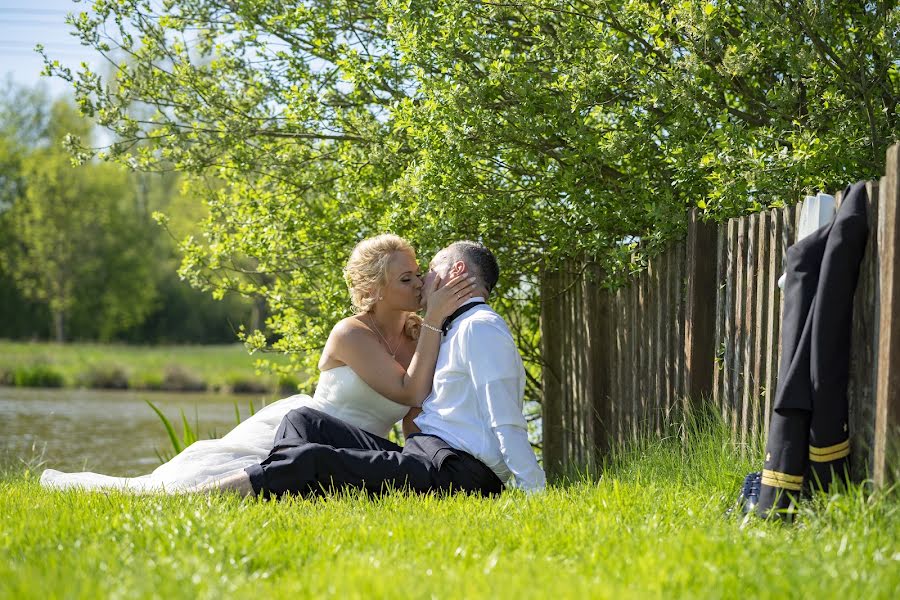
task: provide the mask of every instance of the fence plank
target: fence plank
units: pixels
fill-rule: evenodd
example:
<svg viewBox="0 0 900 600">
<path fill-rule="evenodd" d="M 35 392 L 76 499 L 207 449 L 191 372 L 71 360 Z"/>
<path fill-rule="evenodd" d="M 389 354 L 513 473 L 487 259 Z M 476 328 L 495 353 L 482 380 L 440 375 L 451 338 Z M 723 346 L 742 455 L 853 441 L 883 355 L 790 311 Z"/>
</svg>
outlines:
<svg viewBox="0 0 900 600">
<path fill-rule="evenodd" d="M 659 279 L 659 262 L 654 258 L 647 266 L 647 304 L 645 308 L 644 317 L 647 321 L 647 337 L 646 341 L 647 355 L 647 370 L 645 374 L 649 391 L 647 395 L 647 406 L 650 418 L 650 429 L 659 434 L 659 398 L 657 385 L 659 372 L 656 367 L 657 349 L 657 335 L 659 331 L 659 323 L 657 311 L 659 304 L 659 299 L 656 294 L 656 284 Z"/>
<path fill-rule="evenodd" d="M 543 390 L 542 411 L 542 453 L 545 471 L 551 479 L 557 475 L 561 464 L 563 436 L 561 430 L 562 421 L 560 361 L 564 355 L 562 341 L 560 336 L 562 323 L 559 309 L 561 276 L 559 272 L 543 272 L 541 284 L 541 314 L 542 352 L 545 363 L 542 370 L 542 386 Z"/>
<path fill-rule="evenodd" d="M 730 408 L 735 387 L 733 377 L 735 330 L 735 317 L 734 313 L 737 253 L 737 219 L 729 219 L 727 226 L 727 238 L 726 291 L 724 337 L 725 348 L 723 364 L 723 391 L 722 402 L 719 408 L 726 423 L 730 423 L 732 412 Z"/>
<path fill-rule="evenodd" d="M 566 447 L 566 465 L 572 464 L 575 459 L 575 450 L 577 443 L 578 432 L 575 421 L 575 387 L 577 380 L 575 374 L 577 360 L 580 352 L 568 352 L 568 363 L 566 367 L 566 426 L 568 443 Z M 566 346 L 575 349 L 573 335 L 578 318 L 575 311 L 578 304 L 578 289 L 575 285 L 575 275 L 573 271 L 576 267 L 575 263 L 570 263 L 566 280 L 569 292 L 566 296 L 567 300 L 566 337 Z"/>
<path fill-rule="evenodd" d="M 754 357 L 753 352 L 757 330 L 755 305 L 756 301 L 756 261 L 759 214 L 753 214 L 746 218 L 746 232 L 744 270 L 744 288 L 742 312 L 742 338 L 743 344 L 742 373 L 743 385 L 740 399 L 741 409 L 740 441 L 743 453 L 747 448 L 750 426 L 753 383 L 753 371 Z"/>
<path fill-rule="evenodd" d="M 608 289 L 599 287 L 599 283 L 604 279 L 605 273 L 596 265 L 592 265 L 590 283 L 590 287 L 594 292 L 595 304 L 593 308 L 595 319 L 598 324 L 593 336 L 590 356 L 595 361 L 594 365 L 601 365 L 600 370 L 589 363 L 588 367 L 594 378 L 595 389 L 589 398 L 593 399 L 595 419 L 593 424 L 595 440 L 599 440 L 592 454 L 592 465 L 598 464 L 598 459 L 615 446 L 615 429 L 612 423 L 611 405 L 612 401 L 612 383 L 613 375 L 612 362 L 614 354 L 612 350 L 613 323 L 611 318 L 612 296 Z"/>
<path fill-rule="evenodd" d="M 737 231 L 735 270 L 735 299 L 733 308 L 734 318 L 733 342 L 734 350 L 733 354 L 732 375 L 733 394 L 730 399 L 730 406 L 732 430 L 735 439 L 739 438 L 738 431 L 741 425 L 741 401 L 744 389 L 743 370 L 745 327 L 746 264 L 747 242 L 747 219 L 741 218 L 736 220 L 736 233 Z"/>
<path fill-rule="evenodd" d="M 714 341 L 715 363 L 713 373 L 713 404 L 717 407 L 721 406 L 723 394 L 724 333 L 725 305 L 726 268 L 727 262 L 726 253 L 727 225 L 717 226 L 717 238 L 716 253 L 717 261 L 715 286 L 716 299 Z"/>
<path fill-rule="evenodd" d="M 647 272 L 646 268 L 638 275 L 638 294 L 639 304 L 635 318 L 638 325 L 638 342 L 639 374 L 638 378 L 639 426 L 640 433 L 645 433 L 648 428 L 648 386 L 647 382 L 648 360 L 647 341 L 649 330 L 647 322 L 644 317 L 646 313 L 648 300 L 647 293 Z"/>
<path fill-rule="evenodd" d="M 685 391 L 688 402 L 701 403 L 712 396 L 715 347 L 715 323 L 709 312 L 716 290 L 716 276 L 717 262 L 715 258 L 717 232 L 715 226 L 701 222 L 699 210 L 695 209 L 690 213 L 686 246 L 686 283 L 684 351 L 686 363 L 685 372 L 686 380 Z"/>
<path fill-rule="evenodd" d="M 675 321 L 676 343 L 674 350 L 675 354 L 676 400 L 679 406 L 683 405 L 687 391 L 686 386 L 685 337 L 685 275 L 686 241 L 682 240 L 674 245 L 675 259 L 675 281 L 676 285 L 675 308 L 676 312 Z"/>
<path fill-rule="evenodd" d="M 851 474 L 854 480 L 860 481 L 870 478 L 874 446 L 875 424 L 875 392 L 877 371 L 878 330 L 879 246 L 877 221 L 879 201 L 878 183 L 869 181 L 866 186 L 868 199 L 867 207 L 869 227 L 869 235 L 860 269 L 859 279 L 854 298 L 850 350 L 850 361 L 848 382 L 849 420 L 851 439 Z"/>
<path fill-rule="evenodd" d="M 639 357 L 640 347 L 638 321 L 639 294 L 640 290 L 638 274 L 633 279 L 630 288 L 629 326 L 630 336 L 630 369 L 631 373 L 630 396 L 630 414 L 632 429 L 632 439 L 637 439 L 639 430 L 640 399 L 639 386 L 639 376 L 640 362 Z"/>
<path fill-rule="evenodd" d="M 767 284 L 769 299 L 767 314 L 766 339 L 765 355 L 766 359 L 765 402 L 764 416 L 762 425 L 763 437 L 767 436 L 769 423 L 771 419 L 771 412 L 776 390 L 780 350 L 780 322 L 782 295 L 777 283 L 783 271 L 782 257 L 783 253 L 782 233 L 783 221 L 783 212 L 779 210 L 770 211 L 771 226 L 769 234 L 768 280 Z"/>
<path fill-rule="evenodd" d="M 762 427 L 761 422 L 763 415 L 761 408 L 761 402 L 763 387 L 765 383 L 767 363 L 765 356 L 768 308 L 770 301 L 768 286 L 768 274 L 771 269 L 770 254 L 768 250 L 770 223 L 770 214 L 767 210 L 758 215 L 757 231 L 756 274 L 755 334 L 753 350 L 753 358 L 750 421 L 750 432 L 749 441 L 753 443 L 757 442 Z"/>
<path fill-rule="evenodd" d="M 900 294 L 900 270 L 896 267 L 900 258 L 900 204 L 900 145 L 894 145 L 887 151 L 886 170 L 879 187 L 879 265 L 880 298 L 879 331 L 875 434 L 875 446 L 873 472 L 876 485 L 883 486 L 900 479 L 898 475 L 900 456 L 900 384 Z"/>
</svg>

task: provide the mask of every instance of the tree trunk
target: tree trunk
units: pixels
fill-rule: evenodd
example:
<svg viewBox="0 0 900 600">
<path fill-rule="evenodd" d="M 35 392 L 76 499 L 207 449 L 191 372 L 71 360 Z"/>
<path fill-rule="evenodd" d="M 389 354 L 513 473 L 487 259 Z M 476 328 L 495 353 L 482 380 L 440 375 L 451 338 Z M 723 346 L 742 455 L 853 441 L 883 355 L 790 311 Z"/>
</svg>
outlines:
<svg viewBox="0 0 900 600">
<path fill-rule="evenodd" d="M 65 339 L 65 333 L 64 328 L 65 317 L 63 311 L 57 310 L 53 312 L 53 320 L 56 342 L 59 343 L 64 343 Z"/>
</svg>

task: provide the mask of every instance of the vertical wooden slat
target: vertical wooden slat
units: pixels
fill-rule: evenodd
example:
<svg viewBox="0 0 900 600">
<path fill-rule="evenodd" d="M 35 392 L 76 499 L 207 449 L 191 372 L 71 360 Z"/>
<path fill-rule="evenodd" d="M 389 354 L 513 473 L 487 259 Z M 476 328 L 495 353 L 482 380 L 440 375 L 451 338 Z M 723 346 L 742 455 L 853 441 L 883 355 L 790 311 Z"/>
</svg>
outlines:
<svg viewBox="0 0 900 600">
<path fill-rule="evenodd" d="M 639 387 L 640 351 L 639 321 L 638 317 L 639 311 L 639 299 L 640 291 L 639 274 L 632 277 L 630 285 L 630 308 L 629 313 L 630 351 L 631 359 L 630 368 L 631 372 L 630 411 L 632 430 L 632 439 L 636 440 L 639 434 L 640 412 L 640 391 Z"/>
<path fill-rule="evenodd" d="M 628 304 L 626 300 L 626 290 L 623 286 L 616 293 L 619 300 L 618 305 L 616 333 L 619 341 L 619 364 L 615 366 L 618 376 L 616 402 L 618 407 L 619 433 L 619 442 L 624 443 L 627 438 L 626 428 L 629 424 L 625 412 L 629 399 L 627 392 L 629 388 L 625 385 L 626 379 L 626 373 L 631 373 L 631 358 L 628 354 L 625 337 L 626 333 L 627 314 Z"/>
<path fill-rule="evenodd" d="M 768 306 L 771 300 L 768 285 L 769 273 L 771 269 L 769 248 L 770 232 L 771 227 L 770 214 L 767 210 L 758 215 L 756 278 L 756 299 L 755 334 L 753 354 L 752 389 L 751 395 L 752 399 L 750 415 L 750 441 L 756 441 L 762 428 L 761 422 L 764 412 L 761 407 L 767 368 L 767 362 L 765 357 L 768 310 Z"/>
<path fill-rule="evenodd" d="M 569 375 L 569 409 L 570 419 L 569 454 L 567 468 L 580 461 L 581 423 L 580 407 L 581 401 L 579 386 L 583 383 L 583 376 L 580 363 L 584 350 L 581 344 L 580 327 L 580 309 L 582 305 L 581 290 L 578 273 L 579 265 L 573 262 L 570 273 L 570 293 L 569 352 L 571 361 Z"/>
<path fill-rule="evenodd" d="M 797 215 L 801 212 L 797 209 L 797 205 L 786 206 L 782 210 L 781 233 L 781 272 L 784 273 L 787 266 L 787 249 L 794 244 L 797 228 Z M 784 294 L 782 294 L 778 307 L 778 322 L 781 323 L 784 319 Z M 780 370 L 781 362 L 781 342 L 778 345 L 778 357 L 776 361 L 779 366 L 775 368 Z M 776 383 L 775 387 L 777 392 L 778 384 Z M 774 395 L 772 399 L 774 401 Z"/>
<path fill-rule="evenodd" d="M 616 315 L 616 334 L 619 346 L 619 361 L 616 367 L 617 378 L 616 405 L 618 409 L 619 433 L 619 442 L 624 443 L 627 438 L 626 429 L 628 423 L 625 413 L 625 409 L 628 405 L 628 396 L 626 395 L 625 374 L 631 372 L 631 361 L 626 351 L 625 338 L 625 319 L 627 304 L 625 300 L 625 288 L 621 287 L 615 292 L 618 299 Z"/>
<path fill-rule="evenodd" d="M 594 383 L 594 390 L 588 397 L 594 408 L 594 419 L 592 425 L 595 451 L 591 456 L 591 464 L 595 465 L 599 456 L 605 456 L 614 445 L 615 430 L 612 424 L 611 404 L 612 398 L 614 327 L 612 316 L 612 293 L 606 288 L 601 288 L 599 284 L 606 276 L 597 265 L 592 265 L 591 271 L 590 288 L 595 299 L 593 309 L 596 326 L 591 343 L 590 359 L 595 362 L 587 364 Z"/>
<path fill-rule="evenodd" d="M 717 245 L 716 227 L 701 221 L 699 211 L 695 209 L 690 213 L 686 249 L 685 273 L 686 283 L 684 345 L 685 361 L 685 395 L 689 402 L 700 403 L 712 396 L 714 360 L 715 356 L 715 323 L 709 311 L 716 295 L 716 276 L 717 262 L 715 253 Z"/>
<path fill-rule="evenodd" d="M 608 311 L 606 318 L 609 325 L 609 362 L 606 366 L 609 373 L 609 391 L 610 395 L 607 406 L 608 416 L 607 425 L 611 449 L 619 446 L 617 421 L 618 415 L 617 365 L 622 361 L 619 354 L 619 333 L 616 315 L 618 304 L 617 291 L 612 291 L 609 296 Z"/>
<path fill-rule="evenodd" d="M 675 337 L 674 330 L 675 319 L 674 312 L 676 287 L 675 276 L 676 278 L 674 251 L 670 248 L 665 254 L 665 280 L 663 297 L 665 302 L 664 331 L 664 355 L 663 376 L 665 381 L 664 400 L 666 410 L 670 410 L 675 404 L 675 385 L 673 380 L 674 374 L 673 366 L 675 346 Z"/>
<path fill-rule="evenodd" d="M 876 485 L 883 486 L 898 480 L 898 471 L 900 467 L 900 270 L 897 265 L 900 260 L 900 196 L 900 145 L 893 145 L 887 152 L 885 175 L 880 182 L 878 235 L 879 247 L 879 327 L 876 408 L 875 413 L 875 441 L 873 473 Z"/>
<path fill-rule="evenodd" d="M 724 379 L 723 372 L 725 323 L 727 251 L 726 247 L 727 233 L 727 223 L 717 227 L 717 243 L 716 248 L 717 262 L 715 287 L 716 300 L 715 317 L 714 350 L 716 358 L 716 362 L 714 370 L 713 395 L 713 405 L 720 408 L 722 404 Z"/>
<path fill-rule="evenodd" d="M 684 282 L 685 268 L 686 242 L 682 241 L 675 244 L 674 249 L 675 258 L 674 263 L 675 277 L 675 325 L 676 343 L 674 349 L 675 355 L 674 364 L 676 399 L 679 407 L 683 406 L 687 392 L 685 384 L 686 379 L 685 374 L 685 290 Z"/>
<path fill-rule="evenodd" d="M 874 432 L 875 394 L 877 371 L 878 327 L 878 280 L 879 276 L 878 247 L 878 215 L 879 197 L 878 184 L 873 181 L 866 184 L 868 200 L 867 209 L 869 233 L 865 252 L 860 267 L 860 275 L 854 298 L 851 332 L 849 375 L 848 379 L 849 425 L 851 437 L 851 474 L 854 480 L 860 481 L 870 477 L 874 444 Z"/>
<path fill-rule="evenodd" d="M 646 345 L 647 329 L 646 322 L 643 316 L 646 311 L 647 298 L 646 287 L 647 272 L 646 268 L 640 272 L 637 279 L 638 295 L 638 309 L 635 316 L 638 328 L 637 341 L 637 352 L 639 375 L 637 379 L 638 419 L 639 434 L 643 435 L 646 430 L 646 424 L 648 412 L 647 408 L 647 385 L 646 381 L 647 367 L 647 356 Z"/>
<path fill-rule="evenodd" d="M 601 296 L 597 294 L 592 283 L 592 275 L 587 268 L 582 274 L 580 282 L 582 315 L 580 322 L 579 337 L 582 341 L 579 370 L 581 374 L 579 385 L 580 401 L 581 439 L 579 464 L 592 466 L 599 439 L 598 424 L 599 415 L 597 411 L 601 397 L 598 374 L 602 371 L 604 362 L 603 355 L 597 352 L 597 338 L 602 327 L 602 323 L 598 309 Z"/>
<path fill-rule="evenodd" d="M 561 445 L 562 438 L 560 429 L 562 424 L 561 403 L 561 360 L 563 345 L 560 337 L 561 329 L 559 303 L 561 277 L 558 271 L 543 273 L 541 285 L 541 318 L 542 352 L 545 362 L 542 371 L 542 386 L 543 390 L 542 409 L 542 456 L 545 470 L 550 480 L 558 476 L 562 452 Z"/>
<path fill-rule="evenodd" d="M 568 263 L 564 269 L 563 278 L 564 291 L 559 301 L 563 310 L 561 332 L 564 348 L 563 365 L 561 375 L 563 381 L 562 410 L 563 453 L 561 457 L 562 465 L 566 465 L 570 459 L 571 447 L 571 399 L 572 367 L 571 338 L 571 324 L 572 316 L 571 312 L 572 304 L 570 293 L 571 286 L 570 273 Z"/>
<path fill-rule="evenodd" d="M 645 361 L 644 381 L 646 385 L 644 394 L 647 402 L 647 416 L 649 420 L 649 428 L 651 432 L 656 432 L 656 376 L 653 371 L 656 361 L 656 349 L 653 345 L 653 340 L 656 335 L 656 302 L 653 296 L 654 284 L 657 275 L 655 262 L 651 260 L 647 264 L 647 277 L 644 283 L 646 287 L 644 291 L 644 305 L 643 320 L 646 326 L 644 341 L 644 349 L 647 353 Z"/>
<path fill-rule="evenodd" d="M 771 222 L 769 235 L 768 280 L 767 284 L 769 297 L 766 332 L 766 345 L 765 352 L 766 358 L 765 407 L 762 427 L 765 434 L 767 435 L 777 383 L 778 363 L 780 348 L 780 325 L 781 303 L 782 294 L 777 282 L 783 272 L 782 257 L 783 248 L 782 243 L 782 235 L 783 213 L 779 210 L 770 210 L 769 217 Z"/>
<path fill-rule="evenodd" d="M 583 441 L 582 400 L 580 387 L 584 384 L 584 375 L 581 370 L 581 362 L 584 355 L 584 351 L 581 327 L 583 302 L 579 270 L 580 265 L 573 262 L 570 285 L 571 311 L 570 332 L 570 349 L 571 363 L 569 387 L 571 400 L 569 404 L 570 412 L 570 453 L 568 466 L 581 462 L 581 445 Z"/>
<path fill-rule="evenodd" d="M 753 370 L 755 341 L 757 324 L 755 319 L 756 315 L 755 307 L 756 303 L 756 259 L 758 235 L 759 214 L 754 214 L 745 218 L 747 223 L 745 247 L 744 270 L 744 289 L 742 313 L 743 324 L 742 331 L 743 350 L 742 367 L 742 377 L 743 381 L 740 412 L 741 416 L 740 433 L 740 441 L 744 452 L 747 447 L 750 427 L 753 384 Z"/>
<path fill-rule="evenodd" d="M 741 403 L 743 396 L 744 384 L 743 377 L 744 351 L 746 275 L 746 263 L 747 221 L 744 217 L 736 220 L 737 237 L 736 244 L 735 277 L 735 301 L 732 311 L 734 315 L 734 328 L 732 376 L 733 391 L 729 408 L 731 415 L 732 433 L 735 439 L 739 438 L 739 430 L 741 426 Z"/>
<path fill-rule="evenodd" d="M 665 281 L 668 275 L 665 255 L 656 257 L 657 267 L 653 293 L 655 297 L 656 331 L 654 338 L 655 371 L 654 378 L 656 382 L 656 407 L 659 412 L 658 431 L 662 434 L 662 416 L 667 411 L 665 390 L 667 383 L 665 379 L 666 347 L 665 337 L 666 323 L 665 319 L 666 311 Z"/>
<path fill-rule="evenodd" d="M 738 255 L 737 254 L 737 242 L 738 236 L 737 219 L 730 219 L 727 224 L 727 237 L 726 250 L 727 254 L 726 269 L 726 290 L 724 336 L 725 344 L 725 353 L 723 367 L 723 392 L 722 403 L 720 407 L 721 413 L 726 423 L 730 423 L 733 416 L 731 409 L 732 400 L 735 388 L 734 382 L 735 326 L 735 316 L 734 309 Z"/>
</svg>

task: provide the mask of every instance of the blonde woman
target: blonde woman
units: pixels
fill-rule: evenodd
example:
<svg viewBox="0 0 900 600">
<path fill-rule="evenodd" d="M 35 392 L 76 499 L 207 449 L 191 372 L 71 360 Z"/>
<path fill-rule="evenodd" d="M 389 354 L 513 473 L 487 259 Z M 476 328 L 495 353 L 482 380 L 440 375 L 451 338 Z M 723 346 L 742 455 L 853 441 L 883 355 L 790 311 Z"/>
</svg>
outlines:
<svg viewBox="0 0 900 600">
<path fill-rule="evenodd" d="M 362 241 L 354 248 L 344 272 L 356 314 L 336 324 L 326 343 L 319 363 L 320 377 L 314 396 L 300 394 L 283 399 L 264 408 L 219 439 L 198 441 L 148 475 L 129 478 L 115 477 L 94 473 L 64 473 L 49 469 L 42 474 L 41 483 L 49 487 L 114 488 L 138 491 L 178 491 L 229 476 L 263 460 L 271 452 L 275 438 L 284 438 L 285 416 L 297 409 L 314 409 L 384 439 L 396 423 L 421 404 L 430 391 L 441 339 L 440 328 L 444 320 L 471 298 L 475 287 L 474 278 L 465 275 L 429 282 L 429 290 L 424 290 L 414 250 L 407 241 L 395 235 L 385 234 Z M 423 318 L 417 315 L 424 294 L 429 297 L 428 305 Z"/>
</svg>

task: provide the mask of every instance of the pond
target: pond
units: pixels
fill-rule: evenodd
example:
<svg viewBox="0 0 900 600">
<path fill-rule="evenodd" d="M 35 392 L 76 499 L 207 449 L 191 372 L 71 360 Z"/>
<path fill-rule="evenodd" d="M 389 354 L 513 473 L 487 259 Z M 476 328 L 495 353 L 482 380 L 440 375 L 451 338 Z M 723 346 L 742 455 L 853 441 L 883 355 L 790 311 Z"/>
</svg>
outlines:
<svg viewBox="0 0 900 600">
<path fill-rule="evenodd" d="M 116 476 L 130 476 L 148 473 L 161 463 L 157 453 L 172 454 L 172 447 L 162 422 L 145 401 L 148 400 L 158 407 L 175 426 L 177 435 L 182 435 L 181 410 L 201 438 L 221 437 L 236 425 L 235 401 L 243 419 L 249 416 L 250 402 L 257 409 L 275 399 L 244 395 L 201 394 L 73 389 L 57 390 L 0 387 L 0 466 L 43 463 L 35 469 L 52 468 L 64 471 L 93 471 Z"/>
</svg>

